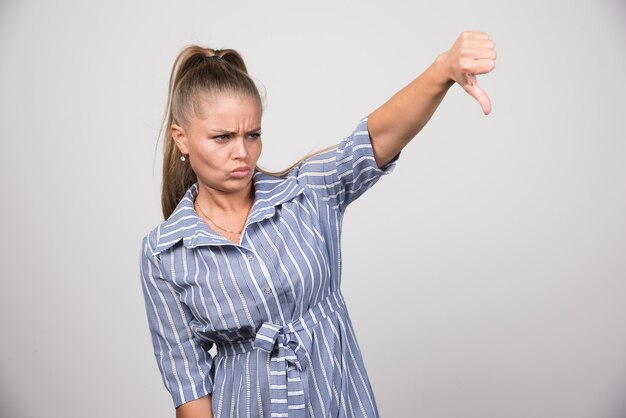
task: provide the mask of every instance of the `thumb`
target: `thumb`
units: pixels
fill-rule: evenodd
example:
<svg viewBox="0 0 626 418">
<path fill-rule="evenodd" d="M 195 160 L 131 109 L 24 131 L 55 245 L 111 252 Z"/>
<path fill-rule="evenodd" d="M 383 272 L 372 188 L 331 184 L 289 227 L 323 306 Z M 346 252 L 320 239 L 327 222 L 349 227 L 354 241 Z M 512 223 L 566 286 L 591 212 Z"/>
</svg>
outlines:
<svg viewBox="0 0 626 418">
<path fill-rule="evenodd" d="M 487 115 L 491 112 L 491 104 L 490 100 L 488 96 L 478 85 L 475 74 L 468 74 L 467 77 L 468 83 L 465 89 L 468 93 L 478 101 L 482 109 L 484 114 Z"/>
</svg>

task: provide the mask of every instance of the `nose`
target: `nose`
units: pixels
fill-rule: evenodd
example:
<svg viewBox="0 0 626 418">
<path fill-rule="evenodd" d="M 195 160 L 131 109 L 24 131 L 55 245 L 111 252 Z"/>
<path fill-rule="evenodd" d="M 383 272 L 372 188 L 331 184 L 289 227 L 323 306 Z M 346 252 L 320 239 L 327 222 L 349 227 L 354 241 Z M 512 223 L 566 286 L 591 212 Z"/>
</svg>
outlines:
<svg viewBox="0 0 626 418">
<path fill-rule="evenodd" d="M 244 159 L 248 156 L 248 152 L 247 145 L 244 139 L 240 137 L 238 137 L 234 142 L 233 140 L 232 158 L 235 159 Z"/>
</svg>

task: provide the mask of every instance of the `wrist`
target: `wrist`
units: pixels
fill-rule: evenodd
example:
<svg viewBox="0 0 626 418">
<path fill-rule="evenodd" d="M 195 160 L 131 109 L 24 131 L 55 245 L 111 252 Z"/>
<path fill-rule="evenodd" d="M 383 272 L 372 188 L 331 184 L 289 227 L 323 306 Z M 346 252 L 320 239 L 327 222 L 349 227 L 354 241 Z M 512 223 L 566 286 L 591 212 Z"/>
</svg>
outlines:
<svg viewBox="0 0 626 418">
<path fill-rule="evenodd" d="M 451 77 L 451 73 L 448 69 L 447 60 L 447 52 L 443 52 L 437 56 L 435 60 L 431 66 L 433 77 L 433 82 L 446 89 L 450 88 L 456 81 Z"/>
</svg>

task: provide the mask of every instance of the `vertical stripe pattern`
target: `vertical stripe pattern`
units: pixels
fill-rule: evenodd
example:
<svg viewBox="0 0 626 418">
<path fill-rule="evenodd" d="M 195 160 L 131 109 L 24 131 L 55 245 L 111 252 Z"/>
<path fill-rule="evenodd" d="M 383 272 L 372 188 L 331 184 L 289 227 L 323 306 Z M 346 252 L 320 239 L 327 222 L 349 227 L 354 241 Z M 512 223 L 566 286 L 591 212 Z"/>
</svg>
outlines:
<svg viewBox="0 0 626 418">
<path fill-rule="evenodd" d="M 256 172 L 253 178 L 255 199 L 239 244 L 234 244 L 209 228 L 195 212 L 193 203 L 198 191 L 197 183 L 189 189 L 170 217 L 150 232 L 141 242 L 141 280 L 155 357 L 166 388 L 177 406 L 211 393 L 215 417 L 378 417 L 378 411 L 351 321 L 341 291 L 341 223 L 346 207 L 395 166 L 396 159 L 381 170 L 375 164 L 366 119 L 362 119 L 352 134 L 331 149 L 308 159 L 297 166 L 283 179 Z M 215 345 L 218 353 L 213 358 L 208 352 Z"/>
</svg>

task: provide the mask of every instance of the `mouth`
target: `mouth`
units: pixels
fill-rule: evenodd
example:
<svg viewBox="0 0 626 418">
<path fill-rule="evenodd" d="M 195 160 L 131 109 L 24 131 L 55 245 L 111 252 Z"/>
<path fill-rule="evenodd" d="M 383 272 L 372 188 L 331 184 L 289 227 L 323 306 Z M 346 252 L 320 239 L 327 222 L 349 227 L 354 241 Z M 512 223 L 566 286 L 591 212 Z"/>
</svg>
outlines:
<svg viewBox="0 0 626 418">
<path fill-rule="evenodd" d="M 233 177 L 239 178 L 243 178 L 246 177 L 251 173 L 251 169 L 248 167 L 240 167 L 236 169 L 230 172 Z"/>
</svg>

